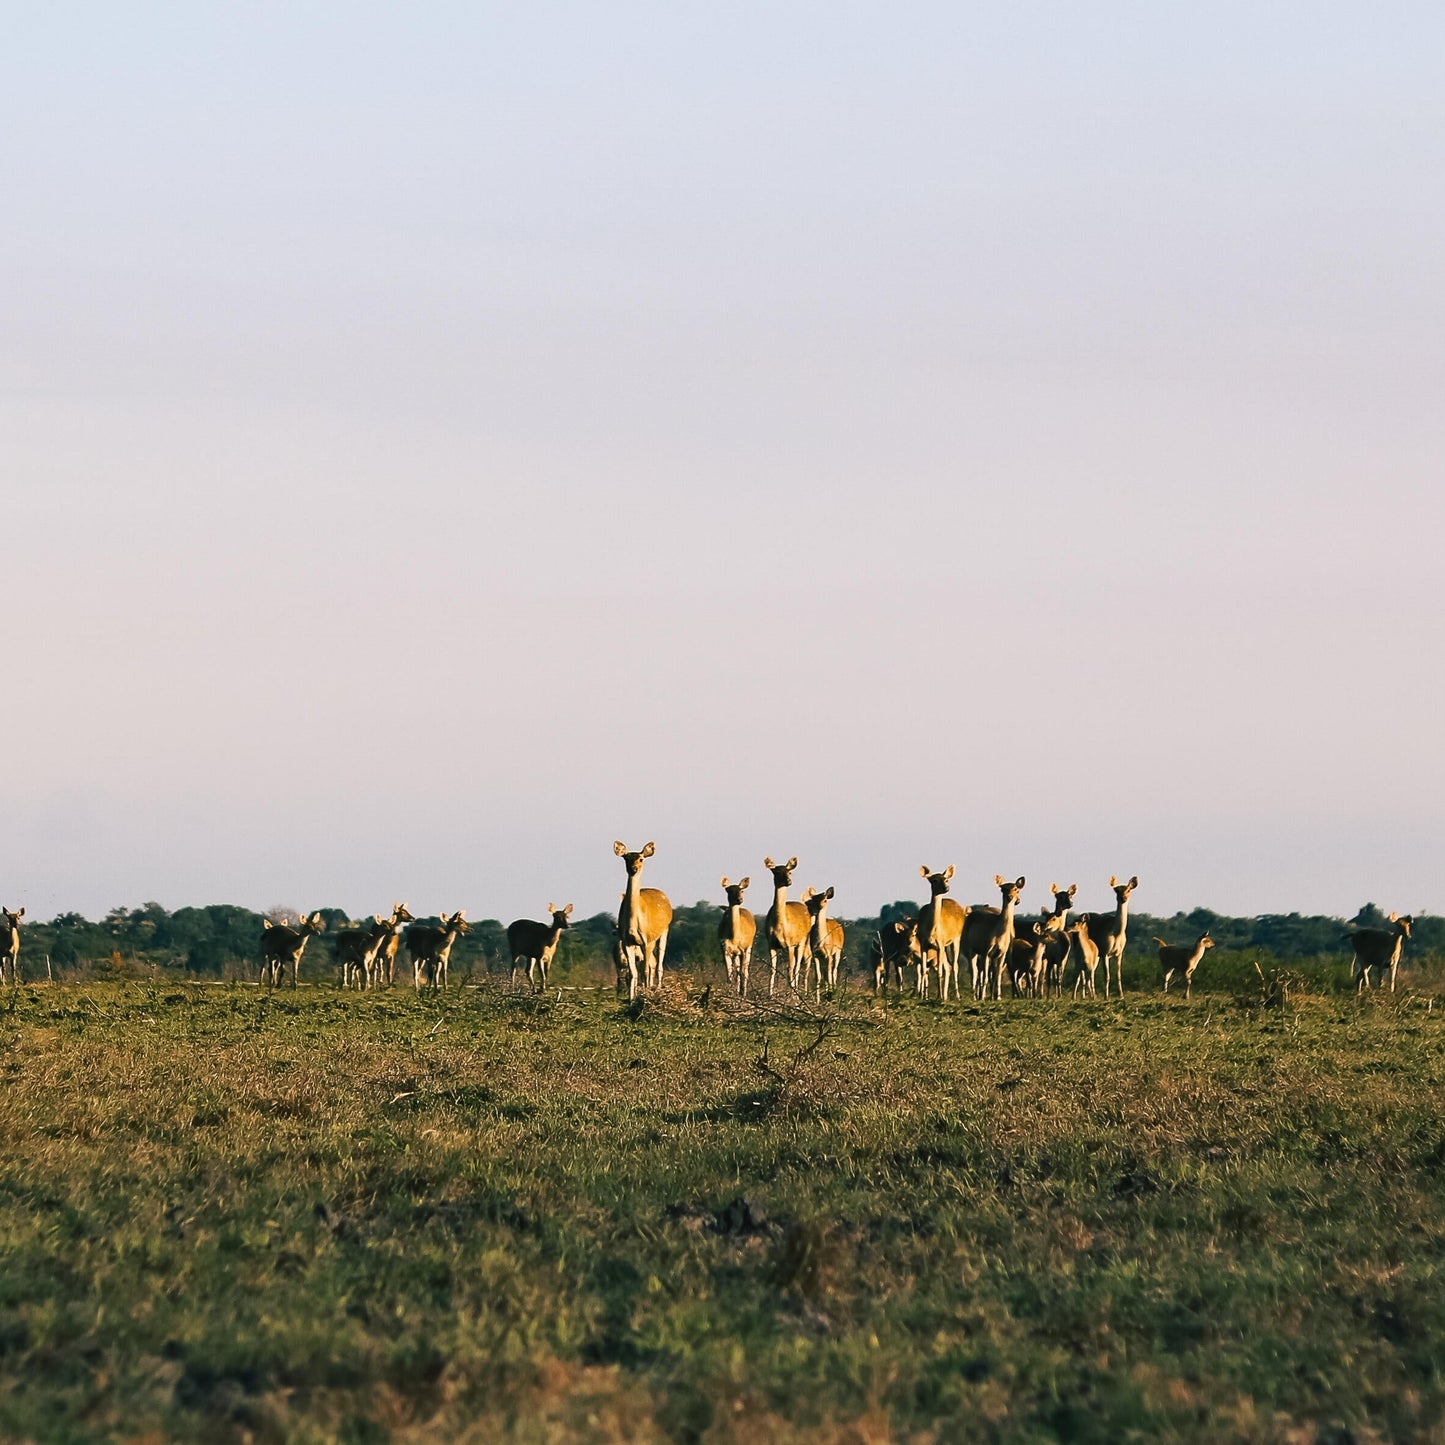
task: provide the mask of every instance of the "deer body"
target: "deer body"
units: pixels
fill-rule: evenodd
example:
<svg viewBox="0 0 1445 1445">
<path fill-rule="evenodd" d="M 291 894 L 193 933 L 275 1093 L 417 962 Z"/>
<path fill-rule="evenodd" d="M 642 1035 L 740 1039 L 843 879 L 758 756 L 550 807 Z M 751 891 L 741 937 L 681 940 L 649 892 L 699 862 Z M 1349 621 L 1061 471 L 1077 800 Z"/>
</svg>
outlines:
<svg viewBox="0 0 1445 1445">
<path fill-rule="evenodd" d="M 785 864 L 775 864 L 770 857 L 765 858 L 764 865 L 772 874 L 774 885 L 774 899 L 765 918 L 765 927 L 770 959 L 770 996 L 775 990 L 779 956 L 787 958 L 790 985 L 795 989 L 799 986 L 799 978 L 806 964 L 808 944 L 812 928 L 812 916 L 804 904 L 788 902 L 787 894 L 798 860 L 795 855 Z"/>
<path fill-rule="evenodd" d="M 917 938 L 922 960 L 918 978 L 920 996 L 927 997 L 929 961 L 933 961 L 938 972 L 941 1000 L 948 1000 L 950 978 L 955 998 L 958 994 L 958 963 L 963 934 L 969 910 L 945 896 L 955 870 L 951 864 L 941 873 L 931 873 L 925 864 L 920 866 L 920 875 L 928 881 L 931 892 L 930 902 L 920 910 L 917 921 Z"/>
<path fill-rule="evenodd" d="M 405 904 L 394 904 L 391 924 L 379 946 L 373 964 L 373 977 L 375 984 L 379 987 L 384 976 L 387 987 L 393 986 L 395 979 L 395 965 L 401 942 L 400 923 L 412 922 L 413 918 Z"/>
<path fill-rule="evenodd" d="M 960 949 L 970 960 L 974 998 L 987 997 L 991 986 L 995 999 L 1001 997 L 1002 978 L 1006 970 L 1015 931 L 1015 909 L 1025 881 L 1023 876 L 1012 882 L 997 874 L 994 881 L 1001 891 L 1002 906 L 998 908 L 987 905 L 972 906 L 967 910 Z"/>
<path fill-rule="evenodd" d="M 1128 899 L 1139 884 L 1136 875 L 1126 883 L 1120 883 L 1112 874 L 1109 883 L 1116 895 L 1116 908 L 1113 913 L 1093 912 L 1081 916 L 1087 919 L 1090 937 L 1099 948 L 1106 975 L 1106 999 L 1109 995 L 1111 968 L 1115 985 L 1122 999 L 1122 963 L 1127 937 Z"/>
<path fill-rule="evenodd" d="M 903 988 L 903 970 L 915 962 L 920 969 L 924 968 L 922 951 L 918 941 L 917 920 L 912 918 L 891 921 L 881 926 L 870 946 L 870 961 L 873 967 L 875 995 L 885 994 L 888 978 L 893 977 L 900 995 Z"/>
<path fill-rule="evenodd" d="M 1159 947 L 1163 986 L 1163 992 L 1167 994 L 1173 974 L 1182 971 L 1186 987 L 1186 1000 L 1191 996 L 1193 974 L 1206 951 L 1215 945 L 1207 930 L 1193 945 L 1171 945 L 1157 936 L 1153 939 Z"/>
<path fill-rule="evenodd" d="M 440 914 L 440 925 L 414 924 L 405 931 L 405 943 L 413 964 L 414 986 L 419 991 L 423 986 L 446 989 L 448 981 L 449 955 L 458 935 L 470 931 L 470 925 L 465 921 L 465 910 L 459 910 L 452 915 Z"/>
<path fill-rule="evenodd" d="M 1081 990 L 1090 998 L 1096 998 L 1096 974 L 1099 958 L 1099 948 L 1090 935 L 1088 915 L 1081 915 L 1075 925 L 1067 931 L 1070 946 L 1069 955 L 1075 962 L 1074 995 L 1077 999 Z"/>
<path fill-rule="evenodd" d="M 334 957 L 339 969 L 341 987 L 370 987 L 373 979 L 376 957 L 386 934 L 386 918 L 376 913 L 371 924 L 365 927 L 350 927 L 337 931 L 333 943 Z"/>
<path fill-rule="evenodd" d="M 810 888 L 805 894 L 803 902 L 810 915 L 809 950 L 815 975 L 816 995 L 820 999 L 825 967 L 829 990 L 837 988 L 841 970 L 841 960 L 844 944 L 844 928 L 838 921 L 827 918 L 827 908 L 836 891 L 831 884 L 826 890 L 816 892 Z M 805 962 L 804 989 L 807 983 Z"/>
<path fill-rule="evenodd" d="M 1409 938 L 1413 924 L 1413 917 L 1390 913 L 1390 929 L 1359 929 L 1347 936 L 1354 949 L 1352 971 L 1357 983 L 1357 992 L 1370 986 L 1370 974 L 1372 970 L 1389 970 L 1389 985 L 1391 992 L 1395 990 L 1398 967 L 1404 941 Z"/>
<path fill-rule="evenodd" d="M 570 903 L 559 911 L 549 902 L 547 909 L 551 922 L 543 923 L 528 919 L 514 921 L 506 930 L 509 954 L 512 961 L 512 981 L 515 985 L 517 970 L 525 965 L 528 978 L 536 991 L 546 989 L 548 972 L 559 945 L 562 933 L 569 928 L 574 905 Z"/>
<path fill-rule="evenodd" d="M 1032 928 L 1028 933 L 1016 935 L 1011 939 L 1007 961 L 1011 987 L 1014 996 L 1028 995 L 1039 997 L 1045 993 L 1047 963 L 1045 953 L 1046 936 L 1042 928 Z"/>
<path fill-rule="evenodd" d="M 727 899 L 727 907 L 719 923 L 719 937 L 730 986 L 735 986 L 739 996 L 745 996 L 748 988 L 751 955 L 756 936 L 756 921 L 754 915 L 741 904 L 743 896 L 750 883 L 750 877 L 745 877 L 737 883 L 731 883 L 725 875 L 720 881 Z"/>
<path fill-rule="evenodd" d="M 1017 926 L 1016 933 L 1026 936 L 1043 935 L 1043 976 L 1041 986 L 1043 992 L 1062 993 L 1062 980 L 1070 949 L 1070 936 L 1067 929 L 1067 917 L 1077 890 L 1077 883 L 1064 890 L 1052 882 L 1050 886 L 1054 901 L 1053 910 L 1041 909 L 1039 918 Z"/>
<path fill-rule="evenodd" d="M 626 966 L 630 974 L 629 999 L 635 999 L 640 984 L 650 987 L 661 986 L 667 940 L 673 909 L 665 894 L 659 890 L 641 888 L 640 875 L 644 861 L 655 853 L 655 844 L 649 841 L 641 851 L 629 852 L 621 841 L 614 843 L 614 853 L 623 859 L 627 872 L 627 886 L 619 910 L 617 928 L 617 957 L 620 986 L 622 966 Z"/>
<path fill-rule="evenodd" d="M 309 918 L 303 915 L 294 926 L 274 923 L 267 919 L 263 920 L 263 930 L 261 942 L 261 983 L 279 986 L 288 963 L 291 969 L 293 990 L 297 985 L 300 961 L 310 937 L 322 931 L 324 924 L 319 912 L 315 912 Z"/>
<path fill-rule="evenodd" d="M 12 986 L 18 985 L 21 980 L 19 965 L 20 941 L 20 923 L 26 911 L 23 906 L 16 910 L 0 908 L 0 983 L 3 983 L 7 965 Z"/>
</svg>

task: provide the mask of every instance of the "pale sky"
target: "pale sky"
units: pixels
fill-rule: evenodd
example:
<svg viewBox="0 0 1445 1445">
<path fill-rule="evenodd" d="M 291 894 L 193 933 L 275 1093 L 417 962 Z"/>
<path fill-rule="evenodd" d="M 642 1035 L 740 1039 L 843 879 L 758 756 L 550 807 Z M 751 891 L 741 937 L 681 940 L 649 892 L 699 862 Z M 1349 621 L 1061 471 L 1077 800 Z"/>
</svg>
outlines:
<svg viewBox="0 0 1445 1445">
<path fill-rule="evenodd" d="M 1107 875 L 1139 873 L 1138 908 L 1238 911 L 1445 910 L 1441 545 L 1445 491 L 1445 11 L 1424 4 L 254 4 L 10 3 L 0 8 L 0 475 L 7 677 L 0 899 L 40 915 L 137 903 L 453 908 L 506 919 L 572 900 L 583 914 L 614 907 L 623 877 L 611 841 L 659 845 L 644 877 L 680 902 L 720 898 L 718 875 L 750 874 L 765 907 L 763 854 L 803 856 L 797 884 L 836 885 L 843 917 L 919 893 L 918 864 L 957 865 L 961 900 L 991 898 L 994 873 L 1027 874 L 1026 907 L 1077 879 L 1083 907 L 1108 904 Z"/>
</svg>

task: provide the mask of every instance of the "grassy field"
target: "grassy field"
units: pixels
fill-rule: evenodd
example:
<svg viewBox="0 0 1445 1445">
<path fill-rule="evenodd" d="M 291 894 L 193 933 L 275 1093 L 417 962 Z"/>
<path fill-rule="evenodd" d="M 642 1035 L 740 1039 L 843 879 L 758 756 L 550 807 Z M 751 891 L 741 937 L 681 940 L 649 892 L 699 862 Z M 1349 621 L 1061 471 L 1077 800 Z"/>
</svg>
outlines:
<svg viewBox="0 0 1445 1445">
<path fill-rule="evenodd" d="M 1265 1008 L 1258 990 L 1112 1003 L 876 1004 L 860 993 L 820 1012 L 760 1013 L 672 988 L 661 1002 L 628 1012 L 607 992 L 532 999 L 490 987 L 434 998 L 153 983 L 24 988 L 0 1001 L 0 1437 L 25 1440 L 401 1440 L 1000 1441 L 1172 1439 L 1325 1442 L 1445 1438 L 1445 1012 L 1420 995 L 1294 994 Z"/>
</svg>

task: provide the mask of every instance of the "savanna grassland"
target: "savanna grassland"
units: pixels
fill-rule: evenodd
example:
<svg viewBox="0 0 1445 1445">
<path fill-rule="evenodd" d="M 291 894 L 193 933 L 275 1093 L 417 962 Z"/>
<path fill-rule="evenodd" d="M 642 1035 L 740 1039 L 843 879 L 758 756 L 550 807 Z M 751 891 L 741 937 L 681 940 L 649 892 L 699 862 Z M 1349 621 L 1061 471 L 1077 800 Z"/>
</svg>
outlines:
<svg viewBox="0 0 1445 1445">
<path fill-rule="evenodd" d="M 531 998 L 490 985 L 437 998 L 155 981 L 22 987 L 0 1005 L 0 1437 L 21 1440 L 1017 1441 L 1445 1439 L 1445 1012 L 1419 993 L 1357 999 L 1345 991 L 1133 994 L 1124 1005 L 1049 1000 L 939 1006 L 850 995 L 839 1005 L 768 1012 L 677 988 L 630 1011 L 605 992 Z"/>
</svg>

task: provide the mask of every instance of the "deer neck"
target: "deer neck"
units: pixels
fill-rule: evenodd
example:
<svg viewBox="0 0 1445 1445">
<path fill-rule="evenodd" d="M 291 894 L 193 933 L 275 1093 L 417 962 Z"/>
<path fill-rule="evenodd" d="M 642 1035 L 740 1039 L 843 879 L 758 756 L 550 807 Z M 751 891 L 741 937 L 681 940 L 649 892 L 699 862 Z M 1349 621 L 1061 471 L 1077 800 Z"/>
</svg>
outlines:
<svg viewBox="0 0 1445 1445">
<path fill-rule="evenodd" d="M 779 885 L 775 884 L 775 896 L 773 908 L 775 919 L 780 923 L 786 917 L 788 885 L 784 884 Z"/>
<path fill-rule="evenodd" d="M 1010 892 L 1003 895 L 1000 919 L 1000 931 L 1012 933 L 1014 929 L 1014 920 L 1017 903 L 1016 897 Z"/>
<path fill-rule="evenodd" d="M 825 903 L 818 910 L 814 918 L 813 928 L 818 946 L 825 946 L 827 937 L 827 907 Z"/>
<path fill-rule="evenodd" d="M 741 903 L 734 903 L 729 905 L 729 921 L 730 937 L 735 940 L 741 935 L 741 915 L 742 907 Z"/>
<path fill-rule="evenodd" d="M 640 913 L 640 872 L 638 873 L 629 873 L 623 903 L 627 928 L 637 932 Z"/>
<path fill-rule="evenodd" d="M 1116 913 L 1116 936 L 1123 937 L 1126 931 L 1128 911 L 1128 900 L 1127 896 L 1117 902 Z"/>
</svg>

